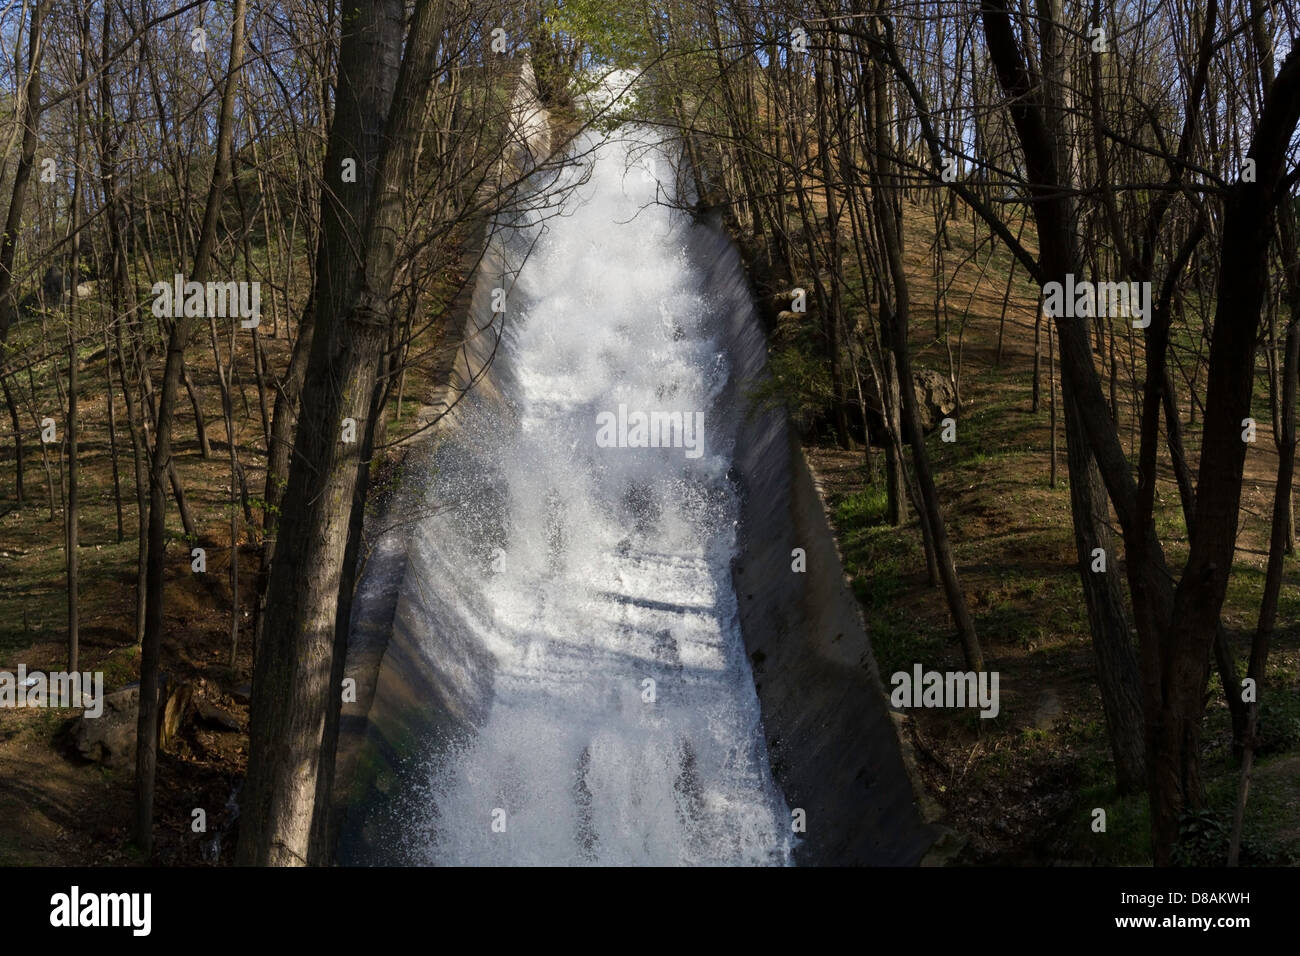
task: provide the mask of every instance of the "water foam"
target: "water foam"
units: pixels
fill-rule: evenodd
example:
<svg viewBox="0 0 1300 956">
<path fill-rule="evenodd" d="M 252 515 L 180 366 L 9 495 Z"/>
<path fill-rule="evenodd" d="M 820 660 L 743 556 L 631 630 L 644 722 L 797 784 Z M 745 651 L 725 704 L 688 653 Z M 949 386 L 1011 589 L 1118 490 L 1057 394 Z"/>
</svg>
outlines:
<svg viewBox="0 0 1300 956">
<path fill-rule="evenodd" d="M 750 669 L 742 645 L 730 574 L 738 503 L 729 478 L 735 424 L 720 401 L 731 370 L 715 336 L 720 327 L 702 277 L 685 253 L 690 217 L 660 202 L 674 191 L 673 165 L 648 128 L 625 128 L 606 141 L 586 140 L 559 185 L 571 188 L 560 205 L 496 237 L 519 272 L 502 280 L 508 292 L 501 360 L 511 367 L 506 407 L 485 402 L 467 413 L 428 490 L 442 510 L 418 529 L 411 559 L 439 619 L 430 626 L 467 628 L 496 659 L 493 700 L 487 719 L 471 739 L 445 743 L 409 827 L 412 862 L 443 864 L 787 864 L 791 857 L 790 813 L 772 781 Z M 705 416 L 703 455 L 689 458 L 681 447 L 599 447 L 596 418 L 619 407 Z"/>
</svg>

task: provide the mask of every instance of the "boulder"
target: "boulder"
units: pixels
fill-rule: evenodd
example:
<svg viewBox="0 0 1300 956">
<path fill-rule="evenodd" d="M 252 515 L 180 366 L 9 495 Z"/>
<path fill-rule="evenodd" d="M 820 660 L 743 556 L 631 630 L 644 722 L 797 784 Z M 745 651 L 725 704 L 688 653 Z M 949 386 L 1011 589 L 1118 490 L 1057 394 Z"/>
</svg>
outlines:
<svg viewBox="0 0 1300 956">
<path fill-rule="evenodd" d="M 201 698 L 194 698 L 195 715 L 197 720 L 215 729 L 238 732 L 241 728 L 238 718 L 219 707 Z"/>
<path fill-rule="evenodd" d="M 937 427 L 942 419 L 952 414 L 956 407 L 956 392 L 949 378 L 937 371 L 926 369 L 913 369 L 913 376 L 915 393 L 923 431 L 927 434 Z"/>
<path fill-rule="evenodd" d="M 83 716 L 76 719 L 71 730 L 71 740 L 76 751 L 86 759 L 113 767 L 126 767 L 134 764 L 139 700 L 139 685 L 132 685 L 104 696 L 102 715 L 94 718 Z"/>
<path fill-rule="evenodd" d="M 46 270 L 42 279 L 42 290 L 48 305 L 56 305 L 61 303 L 65 294 L 70 288 L 70 278 L 66 276 L 61 266 L 57 265 L 50 265 Z"/>
<path fill-rule="evenodd" d="M 790 310 L 795 296 L 793 290 L 782 290 L 773 294 L 770 298 L 770 311 L 774 313 L 779 313 Z"/>
<path fill-rule="evenodd" d="M 952 415 L 956 410 L 956 394 L 950 380 L 945 374 L 929 369 L 913 369 L 914 390 L 923 433 L 929 434 L 938 428 L 943 418 Z M 863 382 L 867 416 L 865 433 L 873 446 L 883 447 L 886 441 L 886 435 L 881 401 L 868 380 Z M 851 431 L 859 441 L 864 437 L 864 425 L 860 408 L 856 400 L 850 400 L 846 406 Z"/>
<path fill-rule="evenodd" d="M 85 298 L 97 294 L 98 281 L 74 282 L 72 275 L 66 272 L 61 264 L 53 264 L 48 267 L 43 275 L 41 283 L 41 290 L 46 308 L 62 308 L 71 297 Z"/>
</svg>

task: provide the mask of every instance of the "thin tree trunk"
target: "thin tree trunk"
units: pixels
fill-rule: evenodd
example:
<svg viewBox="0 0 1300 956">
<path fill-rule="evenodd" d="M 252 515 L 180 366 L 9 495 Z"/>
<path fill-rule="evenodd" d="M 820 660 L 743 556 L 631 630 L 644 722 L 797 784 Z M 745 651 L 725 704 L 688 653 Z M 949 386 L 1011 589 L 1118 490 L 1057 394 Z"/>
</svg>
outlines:
<svg viewBox="0 0 1300 956">
<path fill-rule="evenodd" d="M 211 458 L 211 449 L 204 416 L 200 404 L 198 390 L 188 366 L 182 366 L 182 378 L 184 382 L 194 416 L 197 439 L 201 456 L 204 460 Z"/>
<path fill-rule="evenodd" d="M 2 390 L 10 417 L 15 453 L 15 506 L 17 510 L 21 510 L 24 503 L 24 470 L 22 432 L 18 408 L 9 385 L 7 376 L 0 376 L 0 390 Z"/>
<path fill-rule="evenodd" d="M 843 267 L 839 236 L 839 214 L 827 121 L 829 106 L 823 66 L 819 63 L 815 68 L 815 85 L 818 107 L 817 111 L 821 144 L 819 148 L 819 161 L 821 165 L 827 212 L 827 263 L 830 281 L 825 310 L 822 316 L 823 332 L 827 346 L 832 389 L 832 417 L 838 442 L 842 448 L 852 449 L 852 441 L 849 434 L 846 408 L 847 396 L 844 380 L 839 330 L 842 323 L 841 276 Z"/>
<path fill-rule="evenodd" d="M 70 230 L 71 248 L 69 266 L 72 295 L 66 307 L 68 327 L 68 357 L 69 361 L 67 437 L 69 452 L 67 509 L 66 513 L 68 640 L 69 673 L 77 673 L 79 669 L 79 480 L 80 474 L 78 404 L 78 388 L 79 358 L 77 348 L 78 285 L 80 274 L 81 226 L 81 197 L 83 186 L 84 133 L 86 114 L 84 88 L 86 80 L 89 37 L 89 11 L 84 2 L 80 5 L 79 20 L 80 57 L 78 81 L 82 91 L 78 94 L 76 116 L 77 123 L 74 152 L 74 182 L 71 200 Z"/>
<path fill-rule="evenodd" d="M 105 327 L 104 334 L 105 375 L 107 419 L 116 520 L 116 543 L 122 543 L 125 537 L 118 446 L 116 442 L 116 420 L 115 403 L 112 380 L 112 366 L 113 350 L 107 327 Z"/>
<path fill-rule="evenodd" d="M 945 594 L 967 668 L 974 671 L 984 671 L 984 658 L 956 568 L 935 486 L 919 417 L 908 344 L 909 290 L 903 261 L 902 246 L 897 216 L 883 186 L 891 180 L 894 171 L 889 142 L 884 141 L 882 124 L 878 122 L 876 134 L 879 153 L 876 162 L 878 188 L 873 191 L 873 200 L 893 295 L 890 303 L 881 295 L 882 325 L 890 326 L 893 351 L 901 384 L 902 425 L 911 449 L 919 499 L 918 510 L 923 510 Z M 880 96 L 883 83 L 877 85 L 877 120 L 881 119 Z"/>
<path fill-rule="evenodd" d="M 1099 402 L 1107 425 L 1113 430 L 1090 357 L 1087 319 L 1056 318 L 1056 330 L 1062 365 L 1061 383 L 1072 513 L 1078 563 L 1098 666 L 1099 680 L 1120 793 L 1137 791 L 1145 778 L 1143 699 L 1136 658 L 1119 582 L 1110 567 L 1115 555 L 1108 526 L 1109 506 L 1098 462 L 1089 440 L 1089 416 L 1095 417 Z M 1029 170 L 1040 249 L 1041 282 L 1061 281 L 1076 269 L 1079 258 L 1073 231 L 1075 211 L 1067 181 L 1071 167 L 1065 141 L 1067 121 L 1062 98 L 1063 72 L 1059 0 L 1043 0 L 1038 23 L 1044 59 L 1042 95 L 1027 96 L 1029 72 L 1013 30 L 1007 0 L 982 0 L 981 13 L 990 56 L 1004 91 L 1018 100 L 1010 110 Z M 1108 557 L 1106 573 L 1091 571 L 1097 547 Z M 1163 565 L 1163 559 L 1153 554 L 1151 563 Z"/>
<path fill-rule="evenodd" d="M 118 355 L 120 377 L 127 406 L 128 423 L 131 436 L 137 510 L 137 553 L 136 586 L 135 643 L 140 644 L 144 636 L 146 612 L 148 539 L 147 511 L 149 499 L 148 492 L 150 476 L 147 443 L 132 383 L 129 379 L 127 358 L 123 346 L 120 319 L 116 326 L 116 344 Z M 114 293 L 114 302 L 118 301 L 118 295 Z"/>
<path fill-rule="evenodd" d="M 17 240 L 20 233 L 39 136 L 37 127 L 41 111 L 42 80 L 40 66 L 46 45 L 42 35 L 44 24 L 52 5 L 51 0 L 40 0 L 32 7 L 28 47 L 28 74 L 25 86 L 22 122 L 23 132 L 20 158 L 17 166 L 3 235 L 0 239 L 0 343 L 6 342 L 9 330 L 17 317 L 17 298 L 13 286 L 14 280 L 13 271 Z"/>
<path fill-rule="evenodd" d="M 1280 429 L 1276 436 L 1279 460 L 1276 482 L 1265 587 L 1246 676 L 1254 682 L 1254 701 L 1249 705 L 1244 742 L 1238 797 L 1230 840 L 1228 866 L 1238 864 L 1245 808 L 1248 797 L 1257 742 L 1255 738 L 1269 647 L 1276 622 L 1284 561 L 1290 532 L 1291 502 L 1297 446 L 1297 394 L 1300 388 L 1300 270 L 1294 214 L 1287 196 L 1281 216 L 1280 229 L 1288 289 L 1288 322 L 1281 376 Z"/>
<path fill-rule="evenodd" d="M 41 436 L 39 443 L 42 455 L 42 460 L 46 478 L 47 498 L 50 523 L 55 520 L 57 512 L 55 501 L 53 476 L 49 458 L 48 443 L 44 439 L 40 416 L 34 412 L 34 407 L 29 402 L 29 411 L 33 416 L 37 434 Z M 37 393 L 32 364 L 27 367 L 30 397 L 30 402 L 35 402 Z"/>
<path fill-rule="evenodd" d="M 142 364 L 133 372 L 136 333 L 132 331 L 131 362 L 126 348 L 124 326 L 129 314 L 126 307 L 127 293 L 131 283 L 127 259 L 127 244 L 123 232 L 122 202 L 117 190 L 117 125 L 114 121 L 113 102 L 108 71 L 101 70 L 99 80 L 99 148 L 101 167 L 101 186 L 105 204 L 108 251 L 110 261 L 109 282 L 113 335 L 131 439 L 137 509 L 137 534 L 136 605 L 134 639 L 137 644 L 143 642 L 146 611 L 148 534 L 147 520 L 149 467 L 147 462 L 148 444 L 137 394 L 141 377 L 147 378 L 147 370 Z M 113 3 L 106 3 L 103 10 L 102 51 L 101 61 L 107 60 L 110 38 L 113 34 Z M 111 347 L 107 352 L 107 365 L 112 366 Z"/>
<path fill-rule="evenodd" d="M 66 514 L 67 612 L 68 672 L 73 673 L 79 672 L 79 629 L 78 606 L 79 584 L 78 542 L 79 504 L 78 487 L 79 473 L 77 396 L 78 388 L 78 359 L 72 327 L 72 315 L 69 311 L 69 342 L 68 346 L 69 366 L 69 398 L 67 422 L 67 438 L 69 449 L 68 497 Z"/>
<path fill-rule="evenodd" d="M 140 693 L 137 727 L 135 841 L 145 853 L 151 852 L 154 790 L 158 736 L 159 668 L 163 630 L 163 582 L 165 567 L 165 508 L 164 473 L 172 468 L 172 436 L 176 399 L 191 328 L 190 318 L 182 314 L 172 325 L 155 428 L 155 445 L 150 477 L 150 494 L 145 637 L 142 642 Z M 225 78 L 218 122 L 217 153 L 205 209 L 204 220 L 190 281 L 206 282 L 216 241 L 217 221 L 223 196 L 231 171 L 232 137 L 236 94 L 243 62 L 247 0 L 234 0 L 229 73 Z M 179 489 L 179 482 L 172 470 L 173 487 Z"/>
<path fill-rule="evenodd" d="M 1055 490 L 1057 483 L 1057 466 L 1058 462 L 1057 447 L 1057 418 L 1054 339 L 1055 340 L 1053 323 L 1048 321 L 1048 383 L 1049 393 L 1050 457 L 1049 487 Z"/>
</svg>

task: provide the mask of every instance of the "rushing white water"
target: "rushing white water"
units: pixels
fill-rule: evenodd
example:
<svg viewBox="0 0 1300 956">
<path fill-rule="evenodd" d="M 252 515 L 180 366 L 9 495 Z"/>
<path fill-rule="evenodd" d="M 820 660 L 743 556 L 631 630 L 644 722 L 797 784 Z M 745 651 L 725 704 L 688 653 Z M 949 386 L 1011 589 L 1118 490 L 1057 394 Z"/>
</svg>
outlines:
<svg viewBox="0 0 1300 956">
<path fill-rule="evenodd" d="M 713 336 L 720 327 L 700 273 L 684 252 L 691 217 L 661 204 L 676 176 L 649 131 L 623 129 L 565 170 L 569 192 L 561 205 L 498 237 L 519 271 L 508 291 L 502 352 L 506 409 L 487 402 L 467 414 L 428 491 L 443 510 L 420 527 L 412 560 L 441 627 L 467 628 L 495 660 L 492 701 L 486 719 L 470 739 L 443 743 L 409 839 L 413 861 L 436 864 L 786 864 L 791 851 L 790 813 L 773 784 L 748 661 L 744 654 L 730 572 L 737 508 L 729 472 L 734 426 L 718 403 L 729 377 L 728 361 Z M 610 447 L 598 437 L 598 415 L 617 415 L 621 404 L 627 412 L 679 412 L 692 425 L 704 414 L 702 434 L 672 432 L 686 447 Z"/>
</svg>

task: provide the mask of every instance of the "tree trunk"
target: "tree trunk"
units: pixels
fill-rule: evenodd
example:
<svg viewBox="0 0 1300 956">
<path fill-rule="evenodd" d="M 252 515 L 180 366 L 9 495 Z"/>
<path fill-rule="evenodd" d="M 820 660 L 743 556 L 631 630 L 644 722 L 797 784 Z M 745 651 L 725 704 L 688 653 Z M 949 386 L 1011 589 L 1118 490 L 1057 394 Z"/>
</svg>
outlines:
<svg viewBox="0 0 1300 956">
<path fill-rule="evenodd" d="M 201 457 L 205 460 L 211 458 L 211 449 L 204 416 L 200 405 L 198 389 L 188 366 L 182 366 L 182 377 L 190 402 L 195 422 L 196 436 Z"/>
<path fill-rule="evenodd" d="M 0 389 L 3 393 L 10 417 L 15 453 L 15 510 L 21 510 L 24 502 L 24 486 L 23 449 L 21 425 L 17 405 L 15 401 L 6 376 L 0 376 Z"/>
<path fill-rule="evenodd" d="M 901 385 L 901 418 L 905 436 L 910 444 L 919 497 L 918 508 L 923 510 L 936 561 L 967 669 L 978 672 L 984 670 L 983 655 L 956 568 L 933 478 L 920 421 L 912 372 L 908 339 L 909 289 L 903 261 L 901 238 L 895 209 L 884 187 L 892 178 L 894 170 L 888 143 L 882 134 L 883 127 L 877 123 L 877 188 L 873 190 L 873 202 L 888 270 L 888 285 L 893 289 L 892 303 L 887 303 L 885 294 L 881 296 L 882 326 L 891 328 L 890 339 Z M 882 276 L 882 291 L 886 277 Z"/>
<path fill-rule="evenodd" d="M 78 14 L 80 47 L 78 82 L 82 89 L 77 98 L 74 162 L 74 182 L 71 200 L 70 230 L 71 250 L 69 266 L 72 295 L 67 307 L 69 368 L 67 433 L 68 449 L 68 490 L 66 520 L 68 638 L 69 673 L 77 673 L 79 669 L 79 492 L 80 462 L 79 458 L 78 383 L 79 362 L 76 321 L 78 306 L 77 286 L 80 272 L 81 232 L 81 198 L 83 187 L 83 167 L 85 116 L 85 93 L 89 37 L 88 7 L 83 3 Z"/>
<path fill-rule="evenodd" d="M 328 709 L 341 707 L 339 688 L 329 685 L 333 675 L 340 588 L 361 458 L 375 425 L 370 406 L 379 366 L 390 335 L 390 301 L 406 188 L 413 173 L 416 140 L 434 70 L 442 16 L 442 0 L 418 0 L 401 66 L 363 234 L 345 260 L 331 264 L 337 275 L 351 277 L 354 293 L 342 311 L 318 295 L 315 336 L 303 390 L 302 406 L 268 595 L 264 632 L 256 647 L 249 769 L 243 797 L 238 862 L 245 865 L 301 865 L 308 862 L 319 775 L 334 755 L 322 751 Z M 371 44 L 356 34 L 348 34 L 340 55 L 340 84 L 375 67 Z M 346 145 L 345 129 L 332 130 L 326 165 L 326 183 L 336 182 L 338 150 Z M 344 419 L 354 419 L 363 441 L 344 444 L 339 439 Z"/>
<path fill-rule="evenodd" d="M 113 347 L 106 327 L 104 333 L 105 376 L 107 421 L 116 522 L 116 542 L 120 544 L 125 540 L 124 522 L 118 447 L 116 441 L 116 413 L 112 379 Z"/>
<path fill-rule="evenodd" d="M 79 633 L 78 600 L 79 588 L 78 535 L 79 510 L 78 483 L 79 476 L 77 395 L 78 387 L 78 358 L 71 326 L 72 316 L 69 311 L 69 343 L 68 348 L 69 366 L 68 383 L 69 391 L 67 425 L 67 439 L 69 450 L 69 471 L 67 508 L 66 512 L 67 614 L 68 672 L 73 673 L 79 672 Z"/>
<path fill-rule="evenodd" d="M 1279 456 L 1264 593 L 1246 675 L 1254 682 L 1255 696 L 1248 708 L 1238 798 L 1230 841 L 1228 865 L 1235 866 L 1238 861 L 1245 807 L 1248 797 L 1256 743 L 1255 739 L 1269 648 L 1276 621 L 1284 561 L 1289 541 L 1292 493 L 1297 442 L 1296 411 L 1300 372 L 1300 257 L 1297 253 L 1296 224 L 1289 194 L 1284 194 L 1280 223 L 1282 254 L 1286 277 L 1289 319 L 1285 339 L 1285 350 L 1281 373 L 1280 428 L 1275 438 Z"/>
<path fill-rule="evenodd" d="M 165 569 L 165 474 L 172 469 L 172 435 L 177 394 L 192 324 L 189 316 L 175 318 L 169 337 L 163 382 L 158 402 L 154 450 L 150 478 L 150 494 L 145 633 L 142 643 L 140 693 L 137 727 L 135 841 L 146 854 L 152 851 L 152 826 L 159 711 L 159 666 L 163 629 L 163 581 Z M 216 241 L 217 221 L 224 191 L 230 175 L 235 98 L 243 62 L 247 0 L 235 0 L 230 52 L 230 69 L 225 79 L 218 123 L 217 153 L 205 209 L 204 219 L 190 281 L 206 282 Z M 180 487 L 172 470 L 173 487 Z"/>
<path fill-rule="evenodd" d="M 1200 803 L 1199 741 L 1210 650 L 1216 633 L 1235 550 L 1246 445 L 1241 436 L 1242 420 L 1249 416 L 1260 313 L 1268 280 L 1268 245 L 1273 231 L 1274 195 L 1282 175 L 1288 145 L 1300 118 L 1300 51 L 1293 51 L 1286 59 L 1268 95 L 1248 154 L 1257 164 L 1256 181 L 1235 183 L 1225 203 L 1216 311 L 1210 348 L 1201 457 L 1197 484 L 1196 533 L 1176 594 L 1171 623 L 1163 649 L 1160 678 L 1167 690 L 1154 740 L 1153 840 L 1157 865 L 1170 863 L 1183 809 Z"/>
<path fill-rule="evenodd" d="M 344 40 L 356 45 L 357 62 L 377 65 L 381 68 L 360 68 L 340 74 L 333 122 L 329 130 L 335 145 L 326 163 L 328 174 L 337 178 L 344 157 L 356 160 L 357 180 L 345 189 L 326 188 L 321 191 L 320 212 L 323 221 L 316 256 L 316 284 L 301 318 L 288 369 L 275 394 L 265 482 L 263 524 L 265 539 L 258 574 L 258 599 L 254 611 L 254 642 L 259 642 L 265 623 L 265 604 L 276 547 L 281 506 L 289 471 L 295 421 L 309 357 L 312 353 L 318 308 L 333 316 L 344 312 L 354 291 L 356 256 L 353 246 L 358 231 L 364 223 L 383 144 L 384 125 L 390 109 L 400 64 L 404 7 L 400 0 L 377 0 L 368 4 L 351 3 Z"/>
<path fill-rule="evenodd" d="M 847 394 L 844 378 L 839 331 L 843 321 L 843 310 L 840 282 L 843 267 L 839 236 L 839 214 L 827 119 L 830 109 L 825 80 L 825 66 L 819 63 L 815 67 L 815 87 L 818 106 L 819 160 L 822 172 L 827 214 L 826 226 L 828 267 L 830 282 L 825 310 L 822 316 L 823 332 L 827 347 L 832 389 L 832 417 L 838 442 L 841 448 L 852 449 L 852 442 L 848 431 Z"/>
<path fill-rule="evenodd" d="M 377 428 L 368 429 L 357 472 L 346 546 L 341 569 L 330 684 L 334 688 L 339 688 L 343 679 L 350 628 L 352 607 L 364 526 L 364 507 L 369 488 L 370 470 L 368 466 L 376 440 Z M 328 865 L 332 859 L 334 834 L 331 817 L 336 752 L 341 715 L 340 706 L 329 706 L 326 711 L 321 747 L 322 759 L 317 784 L 308 859 L 312 865 Z M 377 385 L 374 390 L 369 420 L 379 423 L 382 410 L 383 385 Z"/>
<path fill-rule="evenodd" d="M 1113 435 L 1114 425 L 1106 411 L 1092 358 L 1086 318 L 1055 318 L 1062 370 L 1061 384 L 1076 551 L 1093 642 L 1098 659 L 1099 679 L 1119 788 L 1123 793 L 1139 789 L 1143 778 L 1143 717 L 1137 665 L 1118 577 L 1111 567 L 1116 556 L 1108 529 L 1109 511 L 1100 466 L 1091 443 L 1087 417 L 1100 418 Z M 1006 0 L 982 0 L 982 15 L 990 54 L 1005 94 L 1018 99 L 1011 111 L 1036 198 L 1032 207 L 1039 233 L 1041 281 L 1061 281 L 1076 269 L 1079 258 L 1072 230 L 1075 214 L 1069 188 L 1063 179 L 1068 173 L 1060 90 L 1046 82 L 1041 102 L 1028 96 L 1030 82 L 1011 26 Z M 1059 6 L 1048 0 L 1040 20 L 1045 72 L 1059 85 L 1061 81 Z M 1107 557 L 1107 572 L 1093 573 L 1093 549 L 1102 548 Z M 1127 476 L 1127 461 L 1119 454 L 1120 464 Z M 1117 453 L 1117 439 L 1109 451 Z"/>
<path fill-rule="evenodd" d="M 3 235 L 0 239 L 0 343 L 5 342 L 10 328 L 17 316 L 17 298 L 13 288 L 13 270 L 17 240 L 21 228 L 39 136 L 37 126 L 41 112 L 40 100 L 42 89 L 40 66 L 46 44 L 41 34 L 51 6 L 51 0 L 39 0 L 32 9 L 28 45 L 28 72 L 22 118 L 23 132 L 20 158 L 17 166 Z"/>
</svg>

